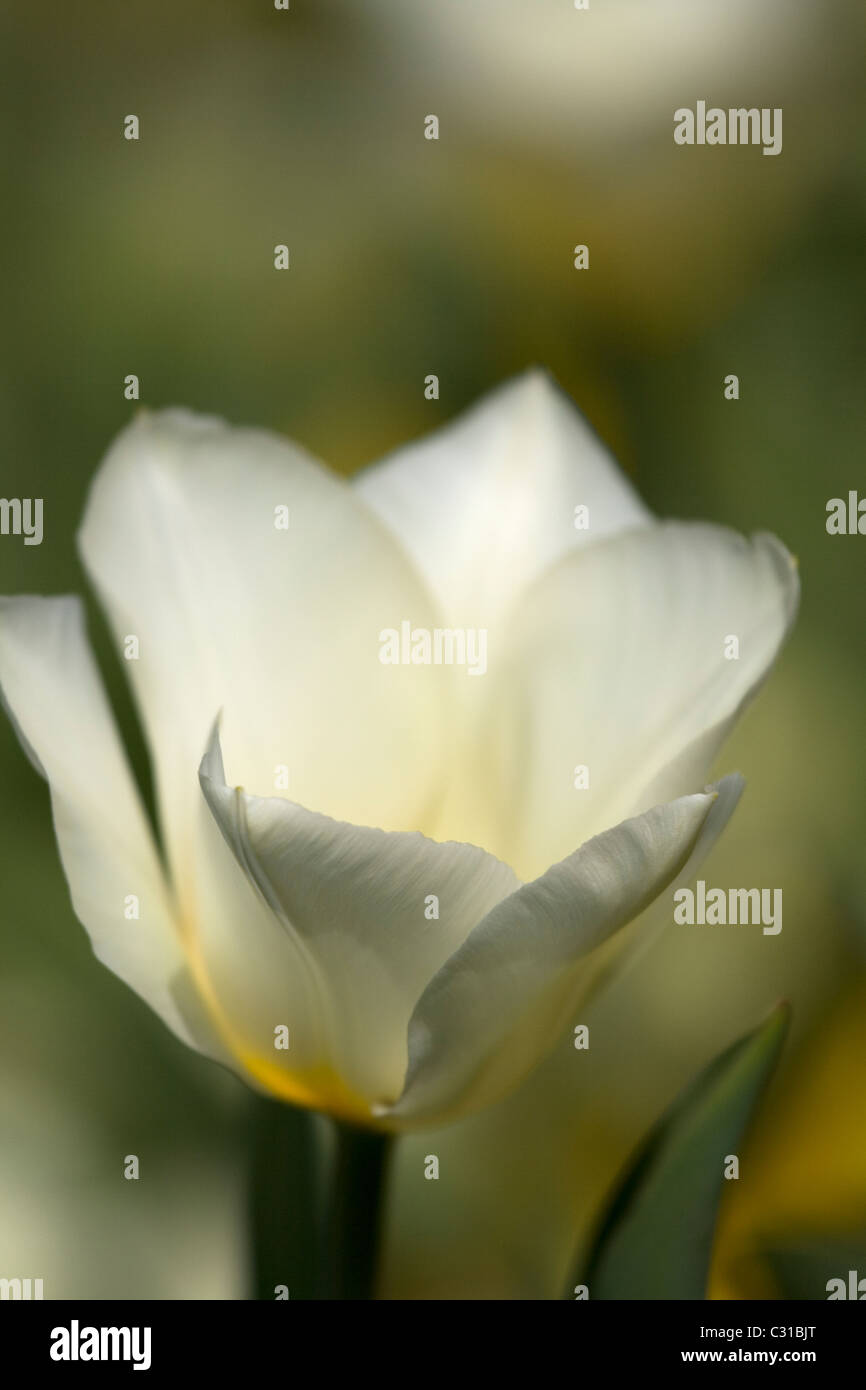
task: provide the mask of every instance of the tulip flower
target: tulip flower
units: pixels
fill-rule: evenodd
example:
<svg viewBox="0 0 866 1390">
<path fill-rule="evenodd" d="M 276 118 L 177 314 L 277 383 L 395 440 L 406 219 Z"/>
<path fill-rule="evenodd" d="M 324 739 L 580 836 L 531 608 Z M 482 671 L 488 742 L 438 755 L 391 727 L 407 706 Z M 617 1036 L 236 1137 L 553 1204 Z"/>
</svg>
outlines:
<svg viewBox="0 0 866 1390">
<path fill-rule="evenodd" d="M 706 853 L 737 801 L 739 778 L 705 788 L 709 767 L 730 726 L 766 675 L 793 620 L 799 587 L 792 558 L 769 534 L 746 539 L 716 525 L 656 521 L 570 403 L 542 373 L 532 372 L 492 394 L 462 418 L 346 482 L 286 440 L 179 410 L 143 412 L 116 439 L 94 481 L 79 538 L 82 558 L 125 660 L 153 763 L 162 851 L 147 820 L 89 648 L 78 598 L 17 597 L 0 600 L 0 686 L 23 745 L 49 783 L 56 835 L 74 906 L 100 960 L 131 986 L 184 1042 L 231 1067 L 254 1088 L 359 1126 L 395 1131 L 450 1123 L 513 1089 L 560 1036 L 587 990 L 611 964 L 624 929 Z M 485 670 L 457 661 L 460 634 L 485 633 Z M 386 662 L 381 634 L 403 631 L 411 643 Z"/>
<path fill-rule="evenodd" d="M 0 691 L 24 747 L 49 784 L 56 835 L 74 907 L 99 959 L 139 994 L 183 1042 L 233 1069 L 258 1092 L 331 1115 L 338 1133 L 332 1290 L 366 1296 L 371 1288 L 387 1135 L 452 1122 L 506 1095 L 559 1039 L 579 1004 L 643 933 L 641 914 L 695 869 L 727 821 L 742 788 L 737 774 L 707 787 L 708 769 L 733 722 L 765 677 L 793 621 L 799 592 L 795 565 L 771 535 L 746 539 L 715 525 L 655 520 L 571 404 L 543 374 L 534 371 L 493 393 L 461 419 L 345 482 L 288 441 L 178 409 L 141 413 L 113 444 L 93 483 L 79 537 L 81 555 L 125 662 L 153 764 L 159 841 L 145 812 L 87 640 L 78 598 L 0 598 Z"/>
</svg>

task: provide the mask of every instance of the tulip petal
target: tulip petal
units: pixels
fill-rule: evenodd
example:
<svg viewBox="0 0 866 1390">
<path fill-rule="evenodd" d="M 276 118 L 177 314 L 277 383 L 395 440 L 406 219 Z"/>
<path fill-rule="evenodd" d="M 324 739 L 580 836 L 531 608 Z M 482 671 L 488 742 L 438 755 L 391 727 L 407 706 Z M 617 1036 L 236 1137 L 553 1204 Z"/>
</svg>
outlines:
<svg viewBox="0 0 866 1390">
<path fill-rule="evenodd" d="M 321 1058 L 355 1095 L 369 1098 L 368 1103 L 392 1100 L 400 1093 L 407 1064 L 407 1026 L 413 1008 L 425 985 L 490 909 L 520 886 L 511 869 L 480 849 L 459 843 L 436 844 L 417 832 L 390 832 L 338 822 L 282 798 L 258 798 L 226 784 L 218 741 L 215 733 L 199 772 L 204 795 L 223 836 L 272 915 L 272 929 L 294 942 L 322 983 L 320 1006 L 330 1056 Z M 438 919 L 424 914 L 433 897 L 437 898 Z"/>
<path fill-rule="evenodd" d="M 434 793 L 441 750 L 441 672 L 415 666 L 384 666 L 380 659 L 380 631 L 406 620 L 428 622 L 429 601 L 399 548 L 348 485 L 285 440 L 179 410 L 141 414 L 116 440 L 93 484 L 79 541 L 84 561 L 109 614 L 118 644 L 137 637 L 138 650 L 127 664 L 154 760 L 159 810 L 178 894 L 186 905 L 186 872 L 195 840 L 200 793 L 195 773 L 216 711 L 221 710 L 224 745 L 243 784 L 267 795 L 284 775 L 293 796 L 334 814 L 390 826 L 416 823 Z"/>
<path fill-rule="evenodd" d="M 408 1127 L 449 1122 L 498 1099 L 522 1079 L 562 1033 L 596 971 L 592 964 L 588 972 L 586 958 L 647 907 L 677 876 L 692 854 L 716 799 L 713 792 L 689 796 L 651 810 L 596 837 L 491 910 L 432 979 L 417 1004 L 409 1027 L 409 1064 L 402 1096 L 387 1112 L 388 1119 Z"/>
<path fill-rule="evenodd" d="M 553 564 L 574 549 L 628 527 L 646 525 L 652 518 L 628 481 L 584 419 L 546 373 L 534 369 L 494 391 L 452 423 L 357 475 L 354 486 L 406 549 L 449 623 L 492 628 L 517 595 Z M 588 507 L 589 529 L 575 529 L 575 507 Z"/>
<path fill-rule="evenodd" d="M 135 990 L 184 1043 L 216 1055 L 221 1054 L 192 991 L 166 882 L 86 636 L 81 602 L 74 598 L 24 597 L 0 599 L 0 691 L 26 752 L 49 784 L 55 831 L 76 914 L 87 930 L 97 958 Z M 138 898 L 140 918 L 126 919 L 124 908 L 131 894 Z"/>
<path fill-rule="evenodd" d="M 520 601 L 512 617 L 509 651 L 492 654 L 485 689 L 487 713 L 465 745 L 477 748 L 477 761 L 464 768 L 467 797 L 455 791 L 447 809 L 450 832 L 464 838 L 469 827 L 460 820 L 460 805 L 470 805 L 471 786 L 485 786 L 489 804 L 502 809 L 496 824 L 485 831 L 483 843 L 528 880 L 594 833 L 706 784 L 714 757 L 733 722 L 765 678 L 792 624 L 798 601 L 797 569 L 784 547 L 770 535 L 748 539 L 710 524 L 668 522 L 630 532 L 562 560 Z"/>
<path fill-rule="evenodd" d="M 235 1070 L 258 1090 L 307 1106 L 327 1088 L 333 1100 L 334 1078 L 326 1069 L 332 1052 L 328 983 L 295 932 L 284 930 L 226 841 L 200 788 L 194 852 L 186 878 L 190 909 L 183 914 L 185 942 L 195 982 Z"/>
<path fill-rule="evenodd" d="M 618 979 L 631 970 L 653 949 L 662 933 L 671 926 L 674 894 L 678 888 L 691 886 L 704 862 L 709 856 L 736 809 L 745 787 L 745 781 L 739 773 L 730 773 L 704 790 L 715 794 L 715 798 L 687 860 L 670 882 L 665 892 L 621 930 L 587 962 L 586 976 L 582 988 L 593 995 L 603 989 L 614 977 Z"/>
</svg>

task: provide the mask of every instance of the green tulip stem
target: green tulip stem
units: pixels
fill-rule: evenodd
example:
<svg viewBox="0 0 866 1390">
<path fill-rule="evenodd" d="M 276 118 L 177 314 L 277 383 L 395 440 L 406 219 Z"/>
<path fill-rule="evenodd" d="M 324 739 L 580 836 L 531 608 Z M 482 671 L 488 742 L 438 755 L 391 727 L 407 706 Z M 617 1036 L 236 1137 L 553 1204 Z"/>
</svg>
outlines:
<svg viewBox="0 0 866 1390">
<path fill-rule="evenodd" d="M 249 1185 L 249 1204 L 251 1297 L 258 1300 L 285 1298 L 308 1301 L 318 1297 L 317 1264 L 320 1242 L 320 1219 L 317 1199 L 320 1168 L 320 1155 L 314 1117 L 307 1111 L 251 1092 L 247 1132 L 251 1141 Z"/>
<path fill-rule="evenodd" d="M 383 1208 L 388 1161 L 391 1149 L 391 1136 L 334 1121 L 335 1136 L 324 1232 L 323 1266 L 325 1278 L 325 1298 L 341 1300 L 369 1300 L 374 1298 L 383 1225 Z"/>
</svg>

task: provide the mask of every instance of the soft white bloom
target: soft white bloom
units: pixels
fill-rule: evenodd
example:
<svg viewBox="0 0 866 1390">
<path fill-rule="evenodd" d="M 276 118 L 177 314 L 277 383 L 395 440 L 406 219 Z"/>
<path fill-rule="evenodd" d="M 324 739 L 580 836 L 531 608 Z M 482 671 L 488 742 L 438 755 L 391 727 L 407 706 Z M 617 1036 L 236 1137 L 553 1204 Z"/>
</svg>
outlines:
<svg viewBox="0 0 866 1390">
<path fill-rule="evenodd" d="M 57 837 L 75 908 L 100 959 L 136 990 L 185 1042 L 229 1064 L 256 1087 L 352 1120 L 400 1128 L 439 1124 L 495 1100 L 519 1081 L 558 1037 L 612 949 L 603 945 L 707 852 L 739 795 L 738 777 L 703 791 L 710 764 L 730 725 L 766 674 L 794 617 L 798 587 L 792 558 L 772 536 L 742 537 L 712 525 L 655 521 L 574 409 L 543 374 L 533 372 L 494 393 L 459 420 L 346 483 L 287 441 L 178 410 L 142 414 L 117 439 L 94 482 L 79 540 L 85 565 L 108 614 L 120 651 L 139 652 L 127 665 L 153 761 L 165 863 L 154 842 L 88 644 L 77 598 L 0 599 L 0 686 L 24 745 L 49 782 Z M 380 634 L 409 621 L 413 628 L 487 631 L 487 672 L 473 676 L 461 665 L 382 664 Z M 588 507 L 589 529 L 575 528 L 575 507 Z M 575 787 L 575 766 L 589 768 L 589 787 Z M 724 656 L 729 637 L 738 637 L 739 659 Z M 124 913 L 134 895 L 139 919 Z"/>
<path fill-rule="evenodd" d="M 587 1 L 583 15 L 573 0 L 436 0 L 437 4 L 407 4 L 405 0 L 368 0 L 364 13 L 378 20 L 381 38 L 401 76 L 424 72 L 426 92 L 436 92 L 433 104 L 451 129 L 460 121 L 483 126 L 500 136 L 518 131 L 521 142 L 544 141 L 545 150 L 577 158 L 617 140 L 640 139 L 642 155 L 654 141 L 671 141 L 673 109 L 694 100 L 689 94 L 702 84 L 722 106 L 741 93 L 786 87 L 808 70 L 814 74 L 814 47 L 821 39 L 822 16 L 812 0 L 725 0 L 653 0 L 652 5 L 623 0 Z M 645 166 L 643 158 L 618 169 L 618 177 L 627 179 Z"/>
</svg>

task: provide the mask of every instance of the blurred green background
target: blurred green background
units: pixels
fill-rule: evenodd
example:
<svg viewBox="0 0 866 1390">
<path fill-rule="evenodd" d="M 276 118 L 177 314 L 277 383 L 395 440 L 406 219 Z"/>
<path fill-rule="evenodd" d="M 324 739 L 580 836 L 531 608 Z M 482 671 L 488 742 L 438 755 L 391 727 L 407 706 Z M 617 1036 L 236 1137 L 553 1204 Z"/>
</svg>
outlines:
<svg viewBox="0 0 866 1390">
<path fill-rule="evenodd" d="M 589 1053 L 574 1052 L 569 1036 L 520 1092 L 485 1116 L 402 1144 L 389 1221 L 385 1293 L 393 1297 L 551 1297 L 626 1154 L 683 1082 L 784 995 L 794 1003 L 794 1036 L 726 1201 L 711 1287 L 714 1297 L 824 1296 L 824 1281 L 857 1252 L 866 1275 L 866 789 L 863 766 L 866 538 L 826 535 L 826 501 L 865 484 L 863 411 L 866 202 L 865 14 L 855 0 L 610 0 L 581 13 L 567 0 L 292 0 L 288 13 L 263 0 L 15 3 L 0 14 L 2 333 L 0 337 L 0 494 L 46 499 L 42 547 L 0 537 L 0 593 L 82 591 L 74 537 L 89 479 L 108 442 L 136 407 L 123 398 L 124 376 L 138 374 L 144 404 L 182 404 L 289 433 L 345 473 L 443 422 L 492 384 L 534 362 L 546 365 L 594 423 L 657 513 L 775 531 L 801 560 L 802 619 L 770 682 L 717 767 L 746 773 L 747 795 L 704 875 L 709 882 L 782 886 L 783 933 L 670 933 L 581 1020 L 596 1024 Z M 96 963 L 70 908 L 51 830 L 47 792 L 0 721 L 0 1276 L 44 1277 L 46 1297 L 244 1297 L 244 1170 L 251 1099 L 240 1083 L 181 1048 L 130 991 Z M 702 97 L 711 104 L 784 108 L 784 150 L 676 147 L 672 111 Z M 102 663 L 141 778 L 147 766 L 127 694 L 91 604 Z M 123 1181 L 123 1155 L 140 1155 L 141 1181 Z M 273 247 L 290 245 L 291 271 L 274 272 Z M 424 1154 L 440 1156 L 440 1182 L 423 1180 Z M 574 244 L 589 244 L 590 270 L 573 270 Z M 126 114 L 140 116 L 141 140 L 123 140 Z M 426 374 L 440 375 L 441 399 L 424 400 Z M 726 374 L 740 376 L 740 400 L 723 399 Z M 440 117 L 439 142 L 422 138 L 428 113 Z"/>
</svg>

